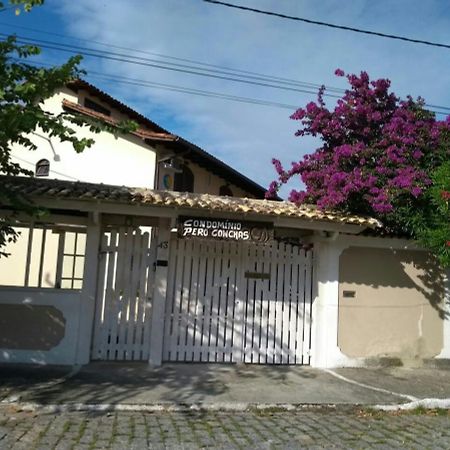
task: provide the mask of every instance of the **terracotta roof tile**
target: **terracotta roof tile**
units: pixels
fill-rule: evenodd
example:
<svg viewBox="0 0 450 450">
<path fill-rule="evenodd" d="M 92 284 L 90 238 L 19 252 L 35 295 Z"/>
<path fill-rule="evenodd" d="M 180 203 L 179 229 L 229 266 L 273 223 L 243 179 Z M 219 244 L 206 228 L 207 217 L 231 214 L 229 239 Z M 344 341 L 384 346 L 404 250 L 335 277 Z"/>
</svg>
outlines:
<svg viewBox="0 0 450 450">
<path fill-rule="evenodd" d="M 62 102 L 64 108 L 102 121 L 110 125 L 115 126 L 119 125 L 119 121 L 99 112 L 95 111 L 91 109 L 76 103 L 70 101 L 64 98 Z M 137 130 L 131 133 L 141 138 L 156 141 L 176 141 L 178 137 L 169 133 L 150 131 L 142 128 L 138 128 Z"/>
<path fill-rule="evenodd" d="M 119 204 L 135 204 L 166 207 L 182 207 L 194 210 L 201 210 L 236 213 L 252 213 L 275 217 L 285 217 L 338 223 L 359 225 L 363 227 L 376 228 L 382 226 L 377 220 L 369 217 L 346 214 L 330 211 L 322 211 L 311 205 L 297 206 L 291 202 L 287 202 L 231 197 L 225 197 L 214 195 L 152 190 L 148 189 L 119 186 L 37 178 L 0 176 L 0 181 L 7 190 L 12 190 L 17 194 L 32 197 L 35 201 L 38 197 L 45 198 L 62 198 L 72 200 L 115 202 Z"/>
</svg>

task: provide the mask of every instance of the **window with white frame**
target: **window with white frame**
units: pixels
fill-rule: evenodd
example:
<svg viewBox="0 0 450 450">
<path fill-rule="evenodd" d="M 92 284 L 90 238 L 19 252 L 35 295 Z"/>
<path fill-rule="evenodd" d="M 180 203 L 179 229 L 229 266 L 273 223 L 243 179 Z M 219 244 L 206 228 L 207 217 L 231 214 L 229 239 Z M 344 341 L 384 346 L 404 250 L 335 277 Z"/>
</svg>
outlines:
<svg viewBox="0 0 450 450">
<path fill-rule="evenodd" d="M 14 227 L 19 233 L 19 239 L 14 243 L 9 243 L 6 249 L 10 256 L 0 258 L 0 285 L 11 286 L 46 288 L 81 289 L 82 287 L 85 253 L 86 237 L 85 227 L 73 227 L 38 224 L 27 226 Z"/>
</svg>

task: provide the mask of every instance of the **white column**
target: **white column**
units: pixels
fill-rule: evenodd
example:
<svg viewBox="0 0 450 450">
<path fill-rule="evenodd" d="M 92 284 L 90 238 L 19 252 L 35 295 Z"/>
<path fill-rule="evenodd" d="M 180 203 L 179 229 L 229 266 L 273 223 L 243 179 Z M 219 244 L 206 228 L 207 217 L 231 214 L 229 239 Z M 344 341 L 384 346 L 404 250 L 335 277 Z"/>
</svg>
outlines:
<svg viewBox="0 0 450 450">
<path fill-rule="evenodd" d="M 446 276 L 444 292 L 443 307 L 444 312 L 443 333 L 443 347 L 441 353 L 435 357 L 441 359 L 450 359 L 450 268 L 446 272 Z"/>
<path fill-rule="evenodd" d="M 93 330 L 96 294 L 98 263 L 99 261 L 99 251 L 101 232 L 100 220 L 99 215 L 91 215 L 89 224 L 87 228 L 85 260 L 83 275 L 83 285 L 80 300 L 80 307 L 78 339 L 76 358 L 76 364 L 87 364 L 90 360 L 90 354 Z"/>
<path fill-rule="evenodd" d="M 345 366 L 353 366 L 358 365 L 356 361 L 345 356 L 340 350 L 338 346 L 338 325 L 339 303 L 339 256 L 348 245 L 337 240 L 329 240 L 323 240 L 314 243 L 314 268 L 315 290 L 314 301 L 312 307 L 312 331 L 311 354 L 311 366 L 315 367 L 326 368 Z"/>
<path fill-rule="evenodd" d="M 150 351 L 149 364 L 153 366 L 160 366 L 162 363 L 163 347 L 164 327 L 165 305 L 166 301 L 167 285 L 170 244 L 170 222 L 160 223 L 158 231 L 158 243 L 156 255 L 155 280 L 155 285 L 153 297 L 151 316 Z"/>
</svg>

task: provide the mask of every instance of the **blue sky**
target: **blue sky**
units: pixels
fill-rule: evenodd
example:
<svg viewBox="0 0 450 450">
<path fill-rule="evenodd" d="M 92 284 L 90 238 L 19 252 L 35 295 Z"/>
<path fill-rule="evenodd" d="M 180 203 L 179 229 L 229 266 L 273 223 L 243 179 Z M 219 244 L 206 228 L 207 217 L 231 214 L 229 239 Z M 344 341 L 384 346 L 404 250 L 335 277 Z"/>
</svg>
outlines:
<svg viewBox="0 0 450 450">
<path fill-rule="evenodd" d="M 127 1 L 47 0 L 44 6 L 16 17 L 12 11 L 0 13 L 0 28 L 2 32 L 120 52 L 113 45 L 308 82 L 346 88 L 345 79 L 334 77 L 334 70 L 339 67 L 348 72 L 367 71 L 373 78 L 386 77 L 391 79 L 393 90 L 400 95 L 421 95 L 429 103 L 450 107 L 449 75 L 450 71 L 450 50 L 368 36 L 260 15 L 207 4 L 199 0 L 131 0 Z M 92 75 L 91 82 L 173 132 L 199 145 L 266 187 L 275 176 L 269 160 L 275 156 L 288 163 L 315 149 L 317 141 L 293 137 L 297 124 L 289 119 L 290 109 L 233 102 L 170 91 L 110 82 Z M 344 25 L 450 44 L 450 2 L 443 0 L 381 0 L 377 1 L 359 0 L 348 1 L 336 0 L 228 0 L 233 3 Z M 86 69 L 115 77 L 119 76 L 260 99 L 303 107 L 314 95 L 262 87 L 86 57 L 83 65 Z M 46 50 L 41 57 L 42 62 L 62 62 L 69 54 Z M 33 28 L 66 36 L 46 35 L 18 27 Z M 76 37 L 90 42 L 75 41 Z M 97 43 L 109 44 L 109 48 Z"/>
</svg>

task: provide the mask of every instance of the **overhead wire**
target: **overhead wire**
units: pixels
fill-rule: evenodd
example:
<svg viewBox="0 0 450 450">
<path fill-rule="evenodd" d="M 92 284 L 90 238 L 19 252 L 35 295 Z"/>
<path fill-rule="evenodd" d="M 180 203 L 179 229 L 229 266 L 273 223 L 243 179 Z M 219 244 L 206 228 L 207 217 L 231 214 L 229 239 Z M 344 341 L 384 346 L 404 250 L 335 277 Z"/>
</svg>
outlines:
<svg viewBox="0 0 450 450">
<path fill-rule="evenodd" d="M 87 77 L 115 83 L 138 86 L 183 93 L 219 99 L 264 106 L 269 106 L 292 110 L 296 110 L 299 106 L 284 103 L 261 99 L 257 99 L 249 97 L 236 96 L 220 92 L 204 90 L 182 86 L 126 77 L 118 75 L 111 75 L 96 71 L 80 68 L 87 72 Z M 42 62 L 32 62 L 30 65 L 41 67 L 52 67 L 53 64 Z M 434 113 L 442 115 L 448 115 L 448 113 L 430 109 Z M 23 61 L 12 57 L 9 59 L 23 63 Z M 310 92 L 310 94 L 317 94 L 317 92 Z"/>
<path fill-rule="evenodd" d="M 251 71 L 220 65 L 207 63 L 205 62 L 191 59 L 178 57 L 171 55 L 162 54 L 134 48 L 115 45 L 95 40 L 79 38 L 60 33 L 50 32 L 35 28 L 20 26 L 14 26 L 4 22 L 0 22 L 0 25 L 2 25 L 48 35 L 60 37 L 71 40 L 99 45 L 126 51 L 130 51 L 141 54 L 190 63 L 200 66 L 209 67 L 217 69 L 221 69 L 232 72 L 249 75 L 254 75 L 269 80 L 274 81 L 287 82 L 291 84 L 306 87 L 319 88 L 323 85 L 320 84 L 297 80 L 290 78 L 281 77 L 274 75 L 264 74 L 257 72 Z M 344 92 L 344 89 L 331 86 L 326 86 L 327 90 L 340 93 Z"/>
<path fill-rule="evenodd" d="M 225 73 L 216 71 L 194 68 L 188 66 L 175 63 L 169 63 L 153 60 L 146 58 L 135 57 L 123 54 L 84 47 L 80 47 L 35 39 L 26 38 L 17 36 L 17 42 L 23 44 L 31 44 L 38 45 L 43 48 L 74 54 L 80 54 L 87 56 L 148 67 L 206 77 L 264 87 L 268 87 L 287 91 L 305 93 L 310 94 L 315 92 L 306 88 L 302 89 L 290 86 L 281 85 L 263 81 L 259 81 L 254 77 L 234 75 L 235 76 L 229 76 Z M 339 96 L 327 92 L 323 95 L 336 98 L 339 98 Z M 6 36 L 3 32 L 0 36 Z"/>
<path fill-rule="evenodd" d="M 103 42 L 69 37 L 72 39 L 84 42 L 92 42 L 101 45 L 144 54 L 155 55 L 165 58 L 188 62 L 207 67 L 212 67 L 219 70 L 204 69 L 201 67 L 195 67 L 188 65 L 171 63 L 145 58 L 136 58 L 145 62 L 167 64 L 170 66 L 179 67 L 187 69 L 196 69 L 206 73 L 188 73 L 202 76 L 208 76 L 207 73 L 229 75 L 247 78 L 248 80 L 280 83 L 295 86 L 303 87 L 307 89 L 319 89 L 322 85 L 315 83 L 306 82 L 297 80 L 269 75 L 211 64 L 185 58 L 180 58 L 162 54 L 149 52 L 131 48 L 112 45 Z M 120 57 L 135 57 L 128 55 L 119 54 L 112 52 L 60 43 L 21 36 L 16 36 L 28 43 L 37 43 L 43 47 L 59 51 L 49 45 L 56 45 L 63 48 L 61 51 L 68 51 L 64 49 L 76 49 L 76 53 L 82 51 L 96 51 L 102 54 L 107 54 Z M 331 93 L 344 93 L 345 89 L 328 86 L 325 86 L 326 90 L 324 95 L 331 97 L 337 98 L 340 97 Z M 25 27 L 18 27 L 40 33 L 58 36 L 67 38 L 67 35 L 51 32 L 46 32 L 35 28 Z M 450 107 L 432 104 L 425 104 L 429 108 L 439 109 L 450 112 Z M 256 85 L 279 89 L 283 89 L 283 87 L 256 83 Z M 230 81 L 248 83 L 248 81 L 232 79 L 221 78 Z M 86 56 L 100 57 L 102 56 L 85 53 Z M 157 68 L 168 70 L 175 70 L 168 67 L 158 67 Z M 298 92 L 307 93 L 311 93 L 311 91 L 297 90 Z M 7 35 L 3 33 L 0 33 L 3 37 Z M 134 63 L 131 61 L 123 61 L 125 62 Z M 213 78 L 219 78 L 212 75 Z"/>
<path fill-rule="evenodd" d="M 245 11 L 271 16 L 283 19 L 287 19 L 306 23 L 314 25 L 323 26 L 336 29 L 380 37 L 404 41 L 406 42 L 450 49 L 450 44 L 446 44 L 396 35 L 384 33 L 376 31 L 368 30 L 352 27 L 314 20 L 304 18 L 255 8 L 230 3 L 217 0 L 203 0 L 204 2 L 214 4 Z"/>
<path fill-rule="evenodd" d="M 186 87 L 137 79 L 115 75 L 113 76 L 95 71 L 89 71 L 87 78 L 98 79 L 111 82 L 129 85 L 152 88 L 189 94 L 220 99 L 265 106 L 271 106 L 285 109 L 294 110 L 299 106 L 261 99 L 231 95 L 219 92 L 209 91 Z M 49 63 L 35 62 L 30 65 L 38 67 L 53 66 Z M 11 58 L 12 60 L 19 61 L 17 58 Z"/>
<path fill-rule="evenodd" d="M 16 36 L 18 42 L 24 44 L 35 44 L 48 49 L 82 55 L 139 65 L 152 67 L 160 69 L 191 74 L 259 86 L 296 92 L 307 94 L 317 94 L 316 90 L 312 91 L 311 87 L 302 89 L 289 86 L 265 82 L 264 76 L 255 76 L 241 75 L 215 69 L 206 69 L 193 67 L 186 64 L 170 63 L 147 58 L 135 57 L 114 52 L 107 51 L 44 40 L 20 36 Z M 197 95 L 220 97 L 227 97 L 231 100 L 240 101 L 251 102 L 268 105 L 279 106 L 290 109 L 291 105 L 257 99 L 254 99 L 209 91 L 203 91 L 197 90 Z M 432 111 L 438 114 L 447 115 L 450 108 L 448 107 L 436 105 L 425 105 L 429 108 L 434 108 Z M 190 90 L 193 95 L 195 89 L 171 85 L 165 85 L 166 89 L 180 92 Z M 340 96 L 326 91 L 330 89 L 325 86 L 324 96 L 335 98 L 340 98 Z M 130 80 L 135 83 L 149 83 L 148 81 L 140 80 Z M 0 36 L 9 36 L 4 33 L 0 33 Z M 313 87 L 317 89 L 320 85 L 317 84 Z M 300 84 L 303 82 L 296 82 L 295 83 Z M 444 110 L 444 112 L 438 110 Z"/>
</svg>

